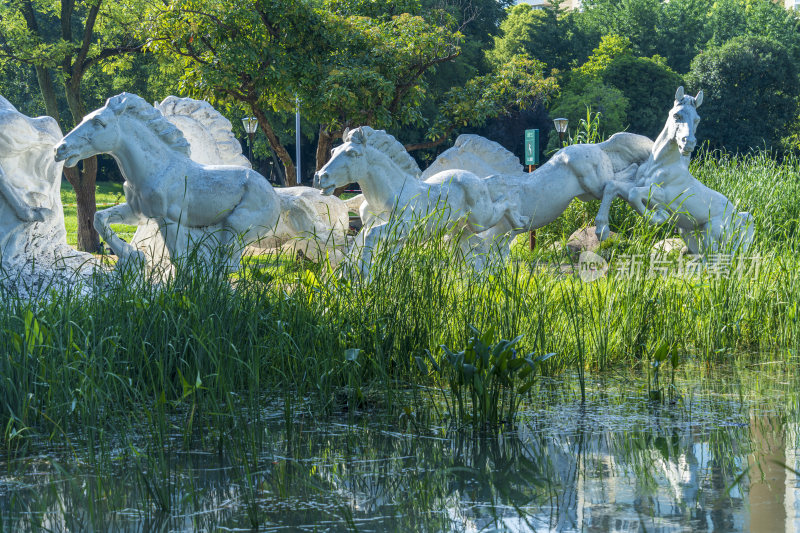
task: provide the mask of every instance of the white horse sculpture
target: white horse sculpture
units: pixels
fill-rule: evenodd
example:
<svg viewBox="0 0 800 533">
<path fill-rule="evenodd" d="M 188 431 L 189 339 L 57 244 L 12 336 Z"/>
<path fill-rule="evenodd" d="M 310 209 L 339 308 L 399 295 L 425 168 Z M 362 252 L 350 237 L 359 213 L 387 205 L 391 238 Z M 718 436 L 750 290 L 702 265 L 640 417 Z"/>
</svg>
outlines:
<svg viewBox="0 0 800 533">
<path fill-rule="evenodd" d="M 324 194 L 332 194 L 336 188 L 356 181 L 361 185 L 367 204 L 377 213 L 393 213 L 398 225 L 396 230 L 401 239 L 415 217 L 424 217 L 438 209 L 442 210 L 441 216 L 429 219 L 427 230 L 432 231 L 443 224 L 448 232 L 460 236 L 462 244 L 471 236 L 486 230 L 505 218 L 512 227 L 526 225 L 528 220 L 515 214 L 519 211 L 508 198 L 488 181 L 464 170 L 448 170 L 436 174 L 424 181 L 417 180 L 419 170 L 413 159 L 395 138 L 383 131 L 364 126 L 347 133 L 344 144 L 334 149 L 330 161 L 314 175 Z M 372 255 L 377 245 L 388 237 L 388 232 L 396 229 L 382 219 L 375 219 L 373 224 L 364 228 L 359 269 L 367 277 Z"/>
<path fill-rule="evenodd" d="M 481 178 L 499 174 L 525 174 L 518 157 L 497 143 L 479 135 L 471 134 L 461 134 L 457 138 L 453 146 L 442 153 L 423 171 L 416 167 L 415 173 L 420 180 L 425 180 L 440 172 L 447 170 L 466 170 Z M 390 211 L 382 211 L 379 206 L 373 206 L 368 203 L 362 193 L 345 201 L 346 205 L 352 210 L 358 212 L 364 225 L 369 225 L 374 218 L 387 222 Z M 417 164 L 410 160 L 409 166 Z M 344 137 L 348 136 L 346 130 Z"/>
<path fill-rule="evenodd" d="M 0 95 L 0 262 L 3 278 L 8 277 L 22 295 L 37 285 L 45 286 L 51 281 L 73 282 L 77 277 L 88 276 L 96 265 L 91 255 L 76 251 L 67 244 L 63 209 L 60 195 L 62 166 L 53 159 L 53 147 L 61 140 L 62 134 L 57 122 L 51 117 L 30 118 L 21 113 L 9 102 Z"/>
<path fill-rule="evenodd" d="M 598 216 L 598 236 L 602 239 L 608 235 L 608 212 L 612 199 L 619 194 L 642 215 L 652 210 L 652 223 L 664 223 L 671 215 L 691 254 L 697 254 L 708 252 L 746 250 L 752 242 L 754 235 L 754 224 L 750 213 L 739 212 L 734 204 L 722 194 L 706 186 L 692 176 L 689 170 L 689 159 L 696 145 L 695 131 L 700 120 L 696 110 L 702 104 L 703 96 L 702 90 L 694 97 L 685 94 L 683 87 L 679 87 L 665 126 L 653 145 L 649 157 L 639 168 L 633 183 L 613 183 L 603 200 Z"/>
<path fill-rule="evenodd" d="M 349 226 L 349 213 L 347 205 L 337 197 L 323 196 L 319 190 L 309 187 L 274 188 L 280 199 L 281 212 L 275 231 L 268 236 L 251 244 L 249 251 L 255 253 L 269 252 L 279 249 L 289 252 L 302 252 L 304 256 L 316 261 L 328 256 L 334 265 L 341 260 L 346 249 Z M 242 154 L 241 145 L 234 135 L 229 121 L 206 101 L 170 96 L 154 106 L 181 131 L 189 144 L 191 151 L 190 156 L 195 162 L 206 165 L 230 165 L 251 168 L 251 162 Z M 144 252 L 156 263 L 169 257 L 162 257 L 165 248 L 156 221 L 149 221 L 138 228 L 131 244 Z M 203 228 L 197 228 L 195 240 L 200 239 Z M 107 219 L 109 215 L 99 215 Z"/>
<path fill-rule="evenodd" d="M 113 218 L 121 222 L 139 223 L 148 218 L 156 220 L 171 258 L 183 257 L 197 246 L 189 230 L 193 228 L 205 228 L 203 255 L 217 253 L 220 248 L 228 248 L 229 267 L 238 268 L 243 246 L 231 246 L 238 238 L 245 244 L 255 241 L 271 232 L 277 224 L 280 213 L 280 200 L 265 178 L 256 172 L 243 167 L 202 165 L 191 160 L 189 146 L 181 132 L 158 111 L 136 95 L 123 93 L 109 99 L 105 106 L 87 115 L 81 123 L 64 138 L 56 150 L 56 160 L 73 167 L 82 159 L 101 153 L 108 153 L 116 159 L 126 180 L 124 187 L 127 204 L 114 207 Z M 106 223 L 112 216 L 95 218 L 95 227 L 123 263 L 133 260 L 144 262 L 144 254 L 117 236 Z"/>
<path fill-rule="evenodd" d="M 509 243 L 513 236 L 543 227 L 557 218 L 575 198 L 586 201 L 596 199 L 601 200 L 616 190 L 612 185 L 618 183 L 630 183 L 633 187 L 636 170 L 649 156 L 652 141 L 644 136 L 622 132 L 614 135 L 603 143 L 571 145 L 560 150 L 546 163 L 531 173 L 517 172 L 501 174 L 490 178 L 493 187 L 517 195 L 519 199 L 515 206 L 519 209 L 518 216 L 529 221 L 526 225 L 514 228 L 504 220 L 480 235 L 478 251 L 489 258 L 499 253 L 501 260 L 508 256 Z"/>
</svg>

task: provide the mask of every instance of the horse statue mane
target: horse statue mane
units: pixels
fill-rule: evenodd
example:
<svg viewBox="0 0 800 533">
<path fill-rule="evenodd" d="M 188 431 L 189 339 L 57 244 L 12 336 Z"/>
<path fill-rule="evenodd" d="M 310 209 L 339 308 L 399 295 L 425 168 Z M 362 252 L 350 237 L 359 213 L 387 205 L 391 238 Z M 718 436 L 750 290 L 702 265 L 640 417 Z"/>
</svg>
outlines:
<svg viewBox="0 0 800 533">
<path fill-rule="evenodd" d="M 383 130 L 375 130 L 368 126 L 362 126 L 350 131 L 345 136 L 345 142 L 352 142 L 375 148 L 387 156 L 404 171 L 416 178 L 420 177 L 421 171 L 415 160 L 406 150 L 404 146 L 391 135 Z"/>
<path fill-rule="evenodd" d="M 226 118 L 207 101 L 169 96 L 160 103 L 156 103 L 154 107 L 163 114 L 166 119 L 181 131 L 191 147 L 191 158 L 199 163 L 209 165 L 218 165 L 223 164 L 252 168 L 251 162 L 243 155 L 241 145 L 233 133 L 230 121 Z"/>
<path fill-rule="evenodd" d="M 137 95 L 124 92 L 107 100 L 106 106 L 119 116 L 124 113 L 141 120 L 148 129 L 154 133 L 171 148 L 188 157 L 191 153 L 190 146 L 183 134 L 177 127 L 167 120 L 165 116 L 157 109 L 149 104 L 142 98 Z"/>
<path fill-rule="evenodd" d="M 441 171 L 457 169 L 468 170 L 481 177 L 498 174 L 522 174 L 524 170 L 517 156 L 498 143 L 474 134 L 463 134 L 458 136 L 453 146 L 439 155 L 433 163 L 423 172 L 421 179 L 426 179 Z"/>
</svg>

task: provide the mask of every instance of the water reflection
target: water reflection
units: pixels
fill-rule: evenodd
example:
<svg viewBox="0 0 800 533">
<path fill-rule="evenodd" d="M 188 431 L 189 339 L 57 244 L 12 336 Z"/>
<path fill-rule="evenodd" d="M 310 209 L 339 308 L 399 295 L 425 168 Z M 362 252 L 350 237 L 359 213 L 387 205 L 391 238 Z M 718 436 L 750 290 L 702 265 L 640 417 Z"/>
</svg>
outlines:
<svg viewBox="0 0 800 533">
<path fill-rule="evenodd" d="M 288 434 L 280 421 L 269 422 L 259 453 L 173 453 L 163 465 L 122 453 L 116 467 L 93 468 L 90 464 L 50 460 L 45 456 L 6 464 L 0 483 L 0 523 L 6 531 L 208 531 L 220 528 L 306 531 L 615 531 L 798 531 L 800 527 L 800 479 L 791 469 L 800 469 L 797 398 L 790 387 L 751 394 L 706 382 L 701 385 L 684 384 L 684 400 L 674 405 L 650 405 L 624 386 L 596 382 L 585 406 L 561 390 L 542 394 L 541 404 L 529 410 L 519 430 L 491 436 L 437 429 L 424 435 L 407 433 L 369 416 L 322 423 L 299 419 Z M 160 513 L 159 498 L 165 493 L 170 511 Z"/>
</svg>

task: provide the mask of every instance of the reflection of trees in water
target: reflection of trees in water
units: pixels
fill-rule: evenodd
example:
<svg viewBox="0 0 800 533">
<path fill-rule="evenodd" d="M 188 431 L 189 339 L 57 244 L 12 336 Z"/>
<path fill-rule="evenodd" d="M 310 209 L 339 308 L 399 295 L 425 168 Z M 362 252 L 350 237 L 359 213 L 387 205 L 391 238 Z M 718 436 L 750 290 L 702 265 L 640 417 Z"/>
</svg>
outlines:
<svg viewBox="0 0 800 533">
<path fill-rule="evenodd" d="M 671 531 L 679 525 L 696 530 L 746 530 L 748 517 L 742 490 L 734 484 L 767 432 L 782 432 L 783 421 L 769 428 L 736 423 L 736 412 L 717 412 L 700 419 L 687 409 L 663 410 L 645 407 L 614 413 L 614 407 L 588 404 L 584 407 L 557 407 L 552 414 L 560 423 L 544 418 L 530 420 L 517 431 L 488 436 L 457 432 L 438 437 L 405 434 L 377 425 L 321 424 L 295 425 L 288 436 L 281 424 L 268 427 L 254 462 L 253 450 L 228 456 L 187 454 L 174 457 L 170 476 L 175 508 L 171 516 L 157 515 L 137 474 L 130 469 L 73 478 L 49 466 L 33 487 L 0 496 L 0 507 L 6 525 L 10 514 L 33 513 L 13 525 L 35 524 L 34 516 L 48 516 L 42 525 L 56 531 L 92 529 L 84 525 L 113 524 L 118 531 L 141 531 L 247 525 L 246 502 L 256 506 L 261 524 L 295 529 L 315 525 L 341 531 L 351 524 L 361 529 L 458 531 L 510 527 L 521 530 L 625 531 L 644 527 L 649 531 Z M 251 484 L 246 484 L 244 462 L 250 461 Z M 120 508 L 141 510 L 119 514 Z"/>
</svg>

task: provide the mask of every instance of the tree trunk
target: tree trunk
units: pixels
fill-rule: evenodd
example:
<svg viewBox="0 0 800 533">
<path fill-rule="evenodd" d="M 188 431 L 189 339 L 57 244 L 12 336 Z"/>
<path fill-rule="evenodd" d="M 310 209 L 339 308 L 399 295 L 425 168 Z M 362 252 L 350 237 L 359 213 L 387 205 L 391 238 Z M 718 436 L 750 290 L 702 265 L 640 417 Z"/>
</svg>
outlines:
<svg viewBox="0 0 800 533">
<path fill-rule="evenodd" d="M 284 165 L 285 186 L 297 186 L 295 166 L 288 152 L 282 144 L 274 131 L 265 114 L 255 105 L 250 105 L 254 116 L 257 118 L 259 126 L 265 134 L 272 149 Z"/>
<path fill-rule="evenodd" d="M 82 170 L 77 167 L 64 169 L 64 173 L 75 191 L 76 196 L 78 228 L 77 235 L 77 246 L 79 250 L 89 252 L 96 253 L 100 251 L 99 236 L 94 228 L 93 223 L 96 210 L 96 203 L 95 190 L 97 166 L 97 158 L 94 156 L 82 161 Z"/>
<path fill-rule="evenodd" d="M 44 67 L 36 64 L 35 69 L 40 90 L 44 101 L 47 114 L 56 120 L 61 125 L 56 94 L 53 85 L 52 77 L 49 71 Z"/>
<path fill-rule="evenodd" d="M 319 136 L 316 151 L 316 170 L 318 171 L 330 160 L 332 144 L 335 138 L 335 134 L 330 133 L 324 124 L 319 127 Z"/>
<path fill-rule="evenodd" d="M 286 181 L 281 169 L 282 165 L 276 155 L 274 151 L 270 150 L 270 157 L 271 157 L 274 169 L 273 171 L 275 176 L 277 176 L 277 180 L 282 186 L 286 186 Z"/>
<path fill-rule="evenodd" d="M 96 210 L 96 180 L 98 165 L 96 155 L 82 161 L 81 165 L 72 169 L 64 169 L 65 174 L 76 193 L 78 232 L 77 248 L 81 251 L 96 253 L 100 251 L 99 236 L 93 225 L 94 217 Z M 67 102 L 75 124 L 79 124 L 85 115 L 85 106 L 80 96 L 80 84 L 81 74 L 65 78 L 65 91 Z"/>
<path fill-rule="evenodd" d="M 323 124 L 324 125 L 320 125 L 319 136 L 316 152 L 316 170 L 318 171 L 331 159 L 331 149 L 333 142 L 337 139 L 342 137 L 341 131 L 337 132 L 330 132 L 327 126 Z M 339 197 L 344 192 L 347 186 L 335 188 L 333 195 Z"/>
</svg>

